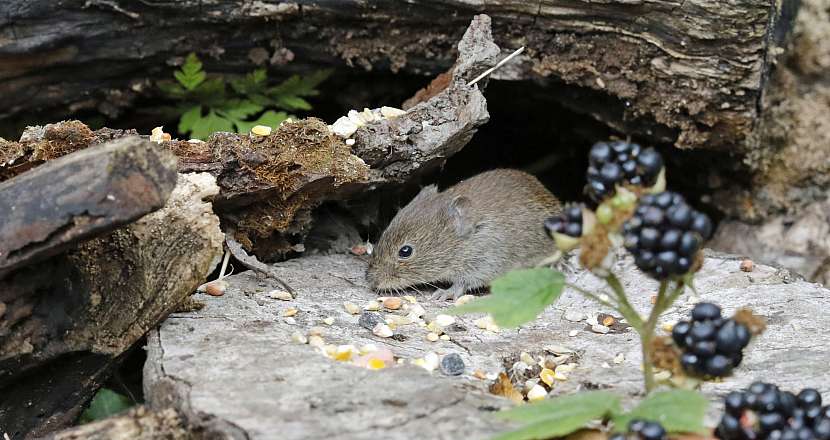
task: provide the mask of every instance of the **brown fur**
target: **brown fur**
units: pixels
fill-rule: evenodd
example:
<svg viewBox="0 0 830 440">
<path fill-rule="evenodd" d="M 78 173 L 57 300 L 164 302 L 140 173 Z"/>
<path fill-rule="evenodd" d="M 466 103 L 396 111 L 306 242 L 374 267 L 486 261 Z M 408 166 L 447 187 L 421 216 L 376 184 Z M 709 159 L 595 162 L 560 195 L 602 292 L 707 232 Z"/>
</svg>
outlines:
<svg viewBox="0 0 830 440">
<path fill-rule="evenodd" d="M 425 187 L 410 203 L 399 211 L 380 238 L 367 271 L 367 279 L 374 289 L 395 290 L 415 285 L 439 282 L 453 282 L 449 290 L 439 289 L 433 297 L 445 299 L 449 296 L 458 297 L 468 290 L 486 286 L 496 277 L 514 268 L 532 266 L 554 251 L 553 243 L 546 235 L 543 228 L 544 219 L 561 211 L 559 202 L 535 177 L 518 170 L 499 169 L 481 173 L 440 193 L 434 185 Z M 415 249 L 410 259 L 400 259 L 397 251 L 406 243 Z"/>
</svg>

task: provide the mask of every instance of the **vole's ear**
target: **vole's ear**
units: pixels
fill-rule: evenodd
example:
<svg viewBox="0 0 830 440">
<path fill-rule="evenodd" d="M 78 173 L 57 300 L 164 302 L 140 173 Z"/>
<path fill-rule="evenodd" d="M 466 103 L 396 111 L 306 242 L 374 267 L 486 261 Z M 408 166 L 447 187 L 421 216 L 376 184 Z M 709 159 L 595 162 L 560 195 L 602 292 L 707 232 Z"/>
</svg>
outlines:
<svg viewBox="0 0 830 440">
<path fill-rule="evenodd" d="M 437 187 L 433 184 L 422 188 L 420 192 L 414 197 L 410 203 L 421 201 L 437 193 Z"/>
<path fill-rule="evenodd" d="M 451 223 L 455 228 L 456 232 L 459 237 L 465 237 L 471 234 L 474 230 L 475 226 L 470 218 L 469 213 L 471 203 L 469 199 L 463 196 L 457 196 L 451 200 L 447 209 L 447 214 Z"/>
</svg>

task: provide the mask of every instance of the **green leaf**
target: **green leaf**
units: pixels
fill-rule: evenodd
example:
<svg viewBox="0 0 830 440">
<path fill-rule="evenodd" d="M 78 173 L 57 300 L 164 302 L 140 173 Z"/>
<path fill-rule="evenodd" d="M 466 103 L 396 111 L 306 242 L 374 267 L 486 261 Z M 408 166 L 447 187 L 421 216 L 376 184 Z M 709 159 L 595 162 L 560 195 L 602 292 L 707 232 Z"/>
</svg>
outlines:
<svg viewBox="0 0 830 440">
<path fill-rule="evenodd" d="M 564 282 L 564 277 L 562 273 L 546 268 L 537 268 L 512 271 L 492 282 L 490 295 L 476 299 L 468 303 L 447 311 L 452 314 L 460 314 L 482 312 L 491 314 L 496 324 L 505 327 L 513 327 L 521 325 L 534 319 L 549 305 L 557 300 L 563 290 Z"/>
<path fill-rule="evenodd" d="M 187 57 L 184 64 L 180 70 L 174 72 L 174 76 L 176 79 L 186 90 L 191 91 L 196 89 L 206 78 L 206 74 L 202 69 L 202 64 L 194 53 L 190 53 Z"/>
<path fill-rule="evenodd" d="M 107 388 L 102 388 L 96 393 L 89 406 L 81 415 L 79 421 L 81 424 L 103 419 L 121 412 L 135 405 L 130 399 Z"/>
<path fill-rule="evenodd" d="M 696 391 L 676 389 L 668 391 L 656 392 L 650 395 L 631 411 L 614 417 L 614 430 L 619 431 L 624 431 L 631 420 L 637 418 L 660 422 L 669 433 L 690 433 L 695 432 L 700 433 L 704 432 L 704 417 L 708 404 L 708 400 Z"/>
<path fill-rule="evenodd" d="M 268 95 L 278 99 L 281 96 L 315 96 L 319 93 L 315 88 L 332 74 L 332 70 L 328 69 L 315 72 L 304 77 L 293 75 L 275 87 L 268 89 Z"/>
<path fill-rule="evenodd" d="M 202 118 L 200 105 L 196 105 L 188 110 L 181 114 L 179 121 L 178 127 L 178 132 L 183 133 L 187 133 L 191 131 L 198 120 Z"/>
<path fill-rule="evenodd" d="M 263 110 L 262 106 L 251 101 L 247 100 L 232 100 L 227 103 L 227 105 L 220 110 L 218 112 L 229 119 L 234 120 L 241 120 L 246 118 Z"/>
<path fill-rule="evenodd" d="M 284 112 L 277 112 L 270 110 L 264 113 L 257 119 L 253 121 L 234 121 L 237 128 L 237 133 L 244 134 L 249 133 L 252 127 L 256 125 L 263 125 L 272 127 L 273 130 L 280 125 L 283 121 L 290 116 Z"/>
<path fill-rule="evenodd" d="M 193 125 L 191 137 L 204 140 L 213 133 L 218 131 L 227 132 L 233 132 L 233 122 L 217 114 L 212 109 L 207 116 L 199 118 Z"/>
<path fill-rule="evenodd" d="M 267 74 L 266 69 L 261 68 L 249 73 L 244 77 L 240 79 L 231 79 L 230 84 L 234 91 L 241 95 L 248 96 L 250 95 L 264 92 L 267 79 Z"/>
<path fill-rule="evenodd" d="M 565 436 L 584 427 L 588 422 L 606 417 L 620 412 L 620 400 L 618 396 L 605 391 L 590 391 L 565 396 L 516 407 L 496 414 L 497 417 L 525 423 L 523 427 L 513 431 L 499 435 L 495 439 L 504 440 L 540 439 Z"/>
<path fill-rule="evenodd" d="M 282 96 L 276 99 L 276 105 L 287 110 L 309 110 L 313 107 L 304 99 L 300 97 L 296 96 Z"/>
</svg>

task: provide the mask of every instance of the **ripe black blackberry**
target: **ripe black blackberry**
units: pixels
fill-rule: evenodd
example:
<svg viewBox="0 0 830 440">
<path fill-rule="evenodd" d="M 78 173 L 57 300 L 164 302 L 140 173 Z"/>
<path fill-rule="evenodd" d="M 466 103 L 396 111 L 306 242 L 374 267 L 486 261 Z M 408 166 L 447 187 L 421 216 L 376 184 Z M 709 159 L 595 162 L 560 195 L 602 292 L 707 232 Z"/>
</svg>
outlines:
<svg viewBox="0 0 830 440">
<path fill-rule="evenodd" d="M 640 419 L 634 419 L 629 422 L 627 433 L 618 433 L 611 436 L 608 440 L 667 440 L 667 434 L 664 428 L 659 423 Z"/>
<path fill-rule="evenodd" d="M 561 214 L 545 219 L 544 226 L 549 236 L 553 237 L 553 233 L 560 233 L 574 238 L 578 238 L 582 235 L 583 229 L 583 223 L 582 206 L 577 204 L 565 206 Z"/>
<path fill-rule="evenodd" d="M 742 360 L 742 352 L 749 342 L 752 335 L 746 326 L 731 319 L 724 319 L 721 315 L 721 308 L 715 304 L 703 302 L 696 305 L 693 309 L 691 315 L 691 320 L 678 322 L 673 328 L 672 337 L 675 343 L 684 352 L 681 356 L 681 364 L 686 372 L 691 375 L 700 376 L 722 377 L 730 374 L 734 368 L 738 366 Z"/>
<path fill-rule="evenodd" d="M 796 395 L 790 392 L 782 391 L 775 385 L 756 381 L 745 390 L 729 393 L 724 399 L 724 414 L 715 432 L 716 437 L 722 440 L 830 440 L 830 406 L 821 407 L 821 396 L 816 390 L 808 388 L 803 390 Z"/>
<path fill-rule="evenodd" d="M 661 280 L 686 274 L 691 269 L 695 256 L 699 250 L 703 241 L 710 237 L 712 230 L 711 222 L 707 216 L 691 208 L 679 194 L 668 191 L 655 194 L 649 194 L 642 196 L 632 217 L 624 223 L 623 228 L 626 249 L 634 256 L 637 267 L 654 278 Z"/>
<path fill-rule="evenodd" d="M 587 173 L 587 181 L 586 192 L 597 203 L 614 194 L 616 185 L 627 183 L 640 186 L 651 187 L 656 183 L 663 166 L 662 156 L 652 148 L 643 149 L 639 144 L 623 141 L 611 141 L 609 142 L 599 142 L 593 145 L 589 154 L 589 167 Z"/>
</svg>

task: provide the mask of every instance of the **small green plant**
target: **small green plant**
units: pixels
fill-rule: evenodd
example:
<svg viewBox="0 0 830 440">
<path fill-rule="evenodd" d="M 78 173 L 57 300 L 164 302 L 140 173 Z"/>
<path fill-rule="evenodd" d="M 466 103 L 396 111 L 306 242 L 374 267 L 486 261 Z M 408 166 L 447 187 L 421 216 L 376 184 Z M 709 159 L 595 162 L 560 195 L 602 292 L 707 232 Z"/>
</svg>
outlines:
<svg viewBox="0 0 830 440">
<path fill-rule="evenodd" d="M 711 335 L 692 335 L 693 351 L 682 352 L 669 337 L 657 337 L 655 333 L 659 317 L 688 289 L 694 290 L 693 276 L 703 263 L 702 244 L 711 234 L 711 221 L 703 214 L 690 207 L 680 195 L 665 190 L 665 171 L 662 158 L 657 152 L 626 141 L 607 142 L 600 142 L 591 148 L 586 191 L 597 204 L 594 210 L 582 205 L 572 205 L 545 222 L 545 228 L 556 243 L 557 253 L 544 263 L 553 263 L 573 248 L 580 247 L 579 263 L 604 281 L 608 288 L 608 292 L 592 292 L 568 282 L 562 273 L 543 266 L 511 272 L 491 282 L 491 294 L 455 308 L 450 313 L 489 313 L 497 325 L 508 327 L 519 326 L 534 319 L 567 288 L 618 312 L 638 334 L 642 348 L 644 385 L 647 396 L 637 407 L 625 414 L 619 410 L 619 398 L 606 392 L 583 393 L 530 404 L 499 413 L 500 417 L 524 423 L 524 427 L 497 437 L 506 440 L 559 437 L 578 430 L 593 420 L 611 421 L 615 431 L 623 431 L 632 419 L 657 421 L 669 432 L 701 432 L 707 400 L 694 391 L 678 389 L 655 392 L 655 350 L 668 350 L 667 356 L 675 356 L 689 375 L 688 385 L 697 383 L 693 373 L 703 371 L 710 377 L 725 376 L 740 362 L 740 352 L 746 344 L 729 334 L 724 347 L 714 345 Z M 635 266 L 660 283 L 650 312 L 643 316 L 633 307 L 621 282 L 612 270 L 620 247 L 634 256 Z M 710 304 L 694 312 L 701 315 L 700 330 L 708 327 L 717 331 L 715 321 L 720 322 L 720 308 Z M 674 333 L 675 340 L 687 337 L 688 333 Z"/>
<path fill-rule="evenodd" d="M 304 98 L 319 95 L 317 88 L 330 74 L 329 70 L 319 71 L 306 76 L 295 75 L 276 85 L 269 85 L 266 69 L 257 69 L 240 78 L 226 78 L 220 75 L 209 75 L 203 70 L 201 61 L 191 52 L 180 69 L 174 72 L 175 81 L 159 82 L 159 87 L 168 97 L 181 103 L 176 106 L 176 112 L 179 116 L 178 131 L 193 138 L 206 139 L 211 133 L 219 131 L 246 133 L 255 125 L 277 126 L 292 115 L 286 112 L 311 110 L 311 104 Z"/>
<path fill-rule="evenodd" d="M 115 392 L 107 388 L 101 388 L 93 398 L 89 406 L 81 415 L 78 421 L 79 424 L 83 424 L 88 423 L 106 418 L 121 412 L 135 405 L 129 398 L 121 394 Z"/>
</svg>

